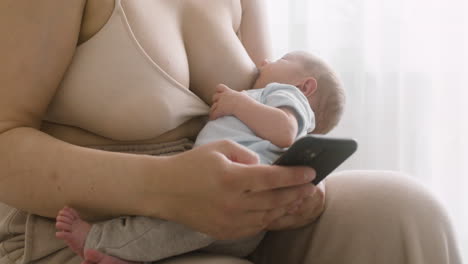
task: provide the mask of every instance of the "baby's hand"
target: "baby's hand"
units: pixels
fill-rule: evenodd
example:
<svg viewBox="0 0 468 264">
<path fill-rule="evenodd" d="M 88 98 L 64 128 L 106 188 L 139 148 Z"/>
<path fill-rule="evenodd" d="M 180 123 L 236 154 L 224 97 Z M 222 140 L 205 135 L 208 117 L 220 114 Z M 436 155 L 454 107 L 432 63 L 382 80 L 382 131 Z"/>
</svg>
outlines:
<svg viewBox="0 0 468 264">
<path fill-rule="evenodd" d="M 216 88 L 216 92 L 212 98 L 213 103 L 210 110 L 210 120 L 214 120 L 220 117 L 228 115 L 236 115 L 236 113 L 245 101 L 249 99 L 248 95 L 244 94 L 244 93 L 233 90 L 223 84 L 219 84 Z"/>
</svg>

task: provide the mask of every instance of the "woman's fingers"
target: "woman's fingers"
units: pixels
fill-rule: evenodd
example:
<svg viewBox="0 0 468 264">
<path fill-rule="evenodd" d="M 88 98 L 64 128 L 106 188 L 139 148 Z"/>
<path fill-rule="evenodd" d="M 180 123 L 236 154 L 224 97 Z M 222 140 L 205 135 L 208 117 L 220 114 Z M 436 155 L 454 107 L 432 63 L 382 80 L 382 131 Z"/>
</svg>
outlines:
<svg viewBox="0 0 468 264">
<path fill-rule="evenodd" d="M 235 234 L 230 235 L 230 237 L 245 237 L 257 234 L 261 231 L 272 230 L 279 230 L 293 227 L 300 223 L 304 222 L 300 216 L 296 215 L 288 215 L 287 213 L 290 207 L 280 207 L 272 210 L 251 212 L 248 217 L 243 217 L 244 221 L 241 225 L 236 228 Z"/>
<path fill-rule="evenodd" d="M 212 120 L 216 119 L 215 117 L 217 114 L 217 109 L 218 105 L 217 103 L 213 103 L 213 104 L 210 109 L 209 115 L 209 119 Z"/>
<path fill-rule="evenodd" d="M 236 230 L 244 230 L 247 235 L 252 235 L 264 230 L 273 226 L 280 227 L 285 227 L 289 225 L 297 224 L 299 216 L 293 215 L 288 215 L 288 211 L 294 206 L 295 202 L 285 207 L 279 207 L 274 209 L 263 211 L 255 211 L 248 213 L 248 216 L 244 217 L 242 222 L 238 222 L 239 226 Z M 254 231 L 250 234 L 247 234 L 251 231 Z"/>
<path fill-rule="evenodd" d="M 298 216 L 296 215 L 285 215 L 283 216 L 278 218 L 273 221 L 267 226 L 267 230 L 273 231 L 276 230 L 280 230 L 290 228 L 295 225 L 298 221 Z"/>
<path fill-rule="evenodd" d="M 313 194 L 309 196 L 304 199 L 299 203 L 290 207 L 290 208 L 296 210 L 288 210 L 286 214 L 274 220 L 268 225 L 267 230 L 281 230 L 285 229 L 298 228 L 311 223 L 315 221 L 321 215 L 324 210 L 325 206 L 325 186 L 322 181 L 320 184 L 316 186 L 316 190 Z"/>
<path fill-rule="evenodd" d="M 279 217 L 275 219 L 269 223 L 266 229 L 271 230 L 279 230 L 297 228 L 301 227 L 305 225 L 309 224 L 314 221 L 320 216 L 323 211 L 322 203 L 310 201 L 304 201 L 296 210 L 296 211 L 291 213 L 287 212 L 286 214 Z"/>
<path fill-rule="evenodd" d="M 270 210 L 282 207 L 288 207 L 297 201 L 303 200 L 305 198 L 312 195 L 316 190 L 316 188 L 313 184 L 307 183 L 297 186 L 271 190 L 267 191 L 248 193 L 246 199 L 250 200 L 250 204 L 245 205 L 251 210 Z"/>
<path fill-rule="evenodd" d="M 256 192 L 300 185 L 310 183 L 316 177 L 315 170 L 307 167 L 293 167 L 273 166 L 265 165 L 263 166 L 255 166 L 241 167 L 238 172 L 241 178 L 240 181 L 244 181 L 246 190 L 252 192 Z"/>
</svg>

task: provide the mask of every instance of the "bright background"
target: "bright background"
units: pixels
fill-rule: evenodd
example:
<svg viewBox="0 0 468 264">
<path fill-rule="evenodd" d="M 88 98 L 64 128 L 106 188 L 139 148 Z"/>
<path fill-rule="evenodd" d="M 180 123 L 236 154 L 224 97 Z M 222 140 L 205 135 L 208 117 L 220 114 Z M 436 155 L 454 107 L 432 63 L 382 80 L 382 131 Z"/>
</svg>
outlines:
<svg viewBox="0 0 468 264">
<path fill-rule="evenodd" d="M 468 259 L 468 138 L 468 1 L 464 0 L 293 0 L 268 0 L 271 31 L 275 58 L 291 50 L 307 50 L 325 59 L 338 72 L 346 87 L 348 100 L 344 118 L 339 126 L 331 135 L 353 137 L 359 141 L 359 151 L 339 169 L 368 169 L 397 170 L 409 173 L 431 188 L 446 206 L 454 222 L 464 259 Z"/>
</svg>

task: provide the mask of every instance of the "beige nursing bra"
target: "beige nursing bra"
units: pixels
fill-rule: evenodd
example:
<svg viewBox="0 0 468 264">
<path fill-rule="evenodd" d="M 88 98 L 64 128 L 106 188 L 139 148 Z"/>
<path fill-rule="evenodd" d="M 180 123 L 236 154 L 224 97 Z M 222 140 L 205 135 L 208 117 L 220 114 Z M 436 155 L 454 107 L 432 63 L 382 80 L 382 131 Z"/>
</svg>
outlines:
<svg viewBox="0 0 468 264">
<path fill-rule="evenodd" d="M 116 0 L 114 11 L 106 25 L 93 37 L 79 46 L 59 88 L 45 116 L 46 121 L 78 127 L 102 136 L 117 140 L 141 140 L 153 138 L 177 127 L 193 117 L 207 114 L 210 108 L 198 97 L 192 92 L 166 73 L 143 49 L 129 24 L 120 0 Z"/>
</svg>

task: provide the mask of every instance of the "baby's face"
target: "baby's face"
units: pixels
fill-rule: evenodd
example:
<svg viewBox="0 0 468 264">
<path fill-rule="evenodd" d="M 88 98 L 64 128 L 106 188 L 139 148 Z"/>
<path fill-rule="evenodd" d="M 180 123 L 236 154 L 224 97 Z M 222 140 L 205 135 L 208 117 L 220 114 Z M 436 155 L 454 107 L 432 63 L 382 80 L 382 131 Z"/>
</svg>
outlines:
<svg viewBox="0 0 468 264">
<path fill-rule="evenodd" d="M 299 55 L 293 53 L 289 53 L 281 58 L 275 61 L 271 61 L 265 60 L 259 68 L 259 75 L 253 87 L 254 89 L 258 88 L 262 88 L 270 83 L 275 82 L 294 85 L 298 85 L 301 79 L 302 75 L 303 68 L 300 60 Z"/>
</svg>

